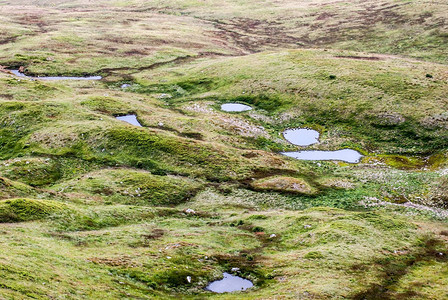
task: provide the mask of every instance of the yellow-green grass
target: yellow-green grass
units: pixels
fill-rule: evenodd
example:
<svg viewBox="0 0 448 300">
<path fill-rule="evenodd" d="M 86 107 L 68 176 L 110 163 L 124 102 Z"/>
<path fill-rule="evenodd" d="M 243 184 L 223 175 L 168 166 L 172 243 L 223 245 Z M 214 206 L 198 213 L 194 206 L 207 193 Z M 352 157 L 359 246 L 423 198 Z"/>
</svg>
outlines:
<svg viewBox="0 0 448 300">
<path fill-rule="evenodd" d="M 146 171 L 127 169 L 109 169 L 83 174 L 81 177 L 52 186 L 52 190 L 73 194 L 72 198 L 76 199 L 89 197 L 91 195 L 96 204 L 100 199 L 109 203 L 114 202 L 123 202 L 129 204 L 156 205 L 160 206 L 165 205 L 175 205 L 189 200 L 201 188 L 201 184 L 187 178 L 171 176 L 164 176 L 154 175 Z"/>
<path fill-rule="evenodd" d="M 264 53 L 241 57 L 197 61 L 188 66 L 164 68 L 157 71 L 143 72 L 136 76 L 136 81 L 143 86 L 139 92 L 153 94 L 167 92 L 174 97 L 165 99 L 169 103 L 175 103 L 194 100 L 217 100 L 221 102 L 240 102 L 252 105 L 259 109 L 262 115 L 270 112 L 270 118 L 253 113 L 247 115 L 260 122 L 274 134 L 278 135 L 284 129 L 296 126 L 318 126 L 322 132 L 321 143 L 312 147 L 319 148 L 349 147 L 369 152 L 395 153 L 434 154 L 446 148 L 446 112 L 448 83 L 445 77 L 447 70 L 445 65 L 380 56 L 378 61 L 371 61 L 355 59 L 366 54 L 337 51 L 308 50 L 266 52 Z"/>
<path fill-rule="evenodd" d="M 45 0 L 33 1 L 3 1 L 1 8 L 2 16 L 1 23 L 6 35 L 3 41 L 1 62 L 14 62 L 33 63 L 38 66 L 30 67 L 31 72 L 52 74 L 60 72 L 77 73 L 94 72 L 101 68 L 129 66 L 146 66 L 155 61 L 190 54 L 214 51 L 226 54 L 241 54 L 281 48 L 328 48 L 402 55 L 426 60 L 447 63 L 447 8 L 445 3 L 428 0 L 403 1 L 383 0 L 336 2 L 328 0 L 296 1 L 291 0 L 241 1 L 230 0 L 222 1 L 147 1 L 137 0 L 115 1 L 74 1 L 69 3 L 61 0 L 52 2 L 50 7 Z M 13 60 L 8 57 L 15 54 L 24 55 Z M 93 65 L 88 62 L 95 61 Z"/>
<path fill-rule="evenodd" d="M 387 288 L 398 285 L 408 292 L 419 290 L 405 285 L 410 281 L 419 282 L 428 280 L 420 268 L 430 268 L 434 271 L 431 283 L 434 289 L 426 290 L 427 295 L 432 296 L 447 283 L 442 271 L 446 261 L 436 256 L 436 252 L 446 251 L 446 244 L 437 241 L 438 236 L 421 229 L 398 216 L 320 208 L 296 212 L 276 210 L 252 212 L 234 207 L 223 212 L 206 215 L 207 211 L 197 211 L 193 214 L 183 213 L 164 215 L 155 211 L 135 224 L 133 218 L 120 225 L 114 223 L 96 230 L 62 231 L 58 221 L 67 225 L 77 221 L 69 218 L 41 223 L 27 223 L 4 227 L 1 241 L 5 248 L 1 255 L 2 294 L 7 297 L 44 297 L 63 294 L 70 298 L 76 298 L 100 296 L 104 298 L 129 297 L 157 298 L 184 297 L 258 299 L 275 295 L 292 299 L 308 294 L 324 299 L 343 297 L 354 297 L 379 285 Z M 219 296 L 203 290 L 209 280 L 219 277 L 222 271 L 228 271 L 233 267 L 239 267 L 244 276 L 254 280 L 255 288 L 248 292 Z M 132 214 L 132 207 L 116 206 L 110 212 L 117 216 L 127 211 Z M 209 210 L 220 209 L 209 202 Z M 105 213 L 97 210 L 99 218 Z M 187 276 L 191 276 L 192 282 L 188 283 Z M 16 244 L 22 245 L 18 250 Z"/>
<path fill-rule="evenodd" d="M 448 255 L 447 106 L 447 5 L 429 0 L 399 1 L 390 0 L 337 2 L 326 0 L 296 1 L 227 1 L 55 0 L 0 0 L 0 64 L 10 68 L 24 66 L 29 75 L 78 75 L 97 74 L 105 77 L 99 81 L 32 81 L 0 71 L 0 272 L 0 298 L 11 299 L 172 299 L 440 299 L 446 297 Z M 307 149 L 333 150 L 352 147 L 367 156 L 360 164 L 297 161 L 278 152 L 304 150 L 288 143 L 281 134 L 284 129 L 304 126 L 320 131 L 320 142 Z M 253 280 L 255 287 L 245 292 L 220 295 L 205 291 L 205 285 L 237 267 L 240 276 Z M 252 105 L 253 111 L 229 114 L 220 110 L 221 103 L 236 102 Z M 132 126 L 114 117 L 134 113 L 143 127 Z"/>
<path fill-rule="evenodd" d="M 0 222 L 3 223 L 18 222 L 35 220 L 43 218 L 68 208 L 63 204 L 55 201 L 49 200 L 44 200 L 21 198 L 12 199 L 0 200 Z"/>
</svg>

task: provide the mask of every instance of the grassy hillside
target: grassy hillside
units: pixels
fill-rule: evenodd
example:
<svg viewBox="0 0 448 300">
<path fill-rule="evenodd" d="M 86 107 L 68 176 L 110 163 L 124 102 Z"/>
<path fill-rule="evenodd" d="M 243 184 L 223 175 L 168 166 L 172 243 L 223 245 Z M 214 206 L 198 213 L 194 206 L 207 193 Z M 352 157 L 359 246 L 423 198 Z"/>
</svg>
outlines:
<svg viewBox="0 0 448 300">
<path fill-rule="evenodd" d="M 0 299 L 210 299 L 446 299 L 448 282 L 448 53 L 447 4 L 426 0 L 404 1 L 220 1 L 44 1 L 0 0 L 0 245 Z M 357 149 L 364 157 L 356 164 L 333 161 L 301 161 L 279 154 L 285 151 L 348 149 Z M 208 283 L 233 270 L 234 274 L 250 279 L 255 287 L 244 292 L 217 294 L 204 290 Z M 285 128 L 308 127 L 320 132 L 319 142 L 306 148 L 289 144 L 282 135 Z M 98 81 L 50 81 L 16 77 L 7 70 L 21 67 L 29 75 L 102 75 Z M 224 112 L 219 107 L 229 101 L 249 105 L 253 110 L 239 113 Z M 141 127 L 118 120 L 116 116 L 135 115 Z"/>
</svg>

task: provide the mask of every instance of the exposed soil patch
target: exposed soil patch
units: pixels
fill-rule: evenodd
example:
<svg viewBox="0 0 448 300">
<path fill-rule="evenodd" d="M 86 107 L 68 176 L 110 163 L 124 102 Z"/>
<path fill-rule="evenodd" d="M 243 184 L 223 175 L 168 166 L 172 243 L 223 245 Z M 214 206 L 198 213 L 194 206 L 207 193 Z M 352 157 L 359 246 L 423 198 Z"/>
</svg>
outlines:
<svg viewBox="0 0 448 300">
<path fill-rule="evenodd" d="M 126 75 L 121 75 L 130 78 L 131 78 L 131 75 L 142 71 L 156 69 L 166 65 L 174 64 L 175 65 L 185 64 L 201 58 L 205 58 L 205 57 L 209 58 L 221 56 L 230 56 L 228 55 L 219 53 L 211 52 L 202 52 L 194 56 L 189 55 L 178 57 L 168 61 L 158 62 L 154 63 L 150 65 L 136 68 L 130 67 L 105 68 L 97 72 L 105 74 L 105 77 L 119 71 L 133 71 Z"/>
<path fill-rule="evenodd" d="M 151 231 L 151 233 L 142 235 L 142 237 L 146 240 L 152 240 L 161 238 L 164 234 L 166 232 L 162 229 L 156 228 Z"/>
<path fill-rule="evenodd" d="M 19 24 L 36 26 L 37 27 L 39 32 L 42 33 L 46 33 L 47 29 L 46 28 L 49 24 L 43 20 L 41 15 L 35 14 L 24 14 L 26 15 L 21 15 L 17 20 Z"/>
<path fill-rule="evenodd" d="M 291 21 L 287 19 L 279 19 L 275 21 L 261 20 L 246 18 L 235 18 L 228 20 L 207 20 L 213 23 L 217 30 L 214 35 L 239 47 L 243 53 L 252 53 L 261 51 L 267 48 L 284 47 L 289 48 L 322 46 L 345 40 L 365 38 L 372 30 L 373 25 L 383 23 L 393 26 L 408 24 L 419 24 L 424 23 L 433 16 L 425 13 L 414 19 L 410 19 L 408 15 L 400 13 L 405 5 L 411 3 L 392 4 L 392 5 L 382 3 L 376 4 L 366 3 L 358 8 L 351 19 L 345 18 L 343 14 L 337 14 L 338 7 L 334 11 L 321 11 L 304 15 L 297 21 L 294 28 L 285 25 Z M 346 57 L 348 58 L 368 60 L 378 60 L 381 58 L 359 57 Z M 320 31 L 319 35 L 313 36 L 310 32 Z"/>
<path fill-rule="evenodd" d="M 130 256 L 120 256 L 122 257 L 110 258 L 102 258 L 96 257 L 88 258 L 88 260 L 94 263 L 98 264 L 102 264 L 110 266 L 119 267 L 119 266 L 134 267 L 138 267 L 139 265 L 132 262 L 132 260 Z"/>
<path fill-rule="evenodd" d="M 1 45 L 14 42 L 17 40 L 17 37 L 8 37 L 0 39 L 0 45 Z"/>
<path fill-rule="evenodd" d="M 335 56 L 335 58 L 352 59 L 361 60 L 365 60 L 376 61 L 381 60 L 383 59 L 379 57 L 367 56 Z"/>
<path fill-rule="evenodd" d="M 235 18 L 225 22 L 217 20 L 212 20 L 215 26 L 219 30 L 214 34 L 222 39 L 229 41 L 235 44 L 243 50 L 243 52 L 253 53 L 263 50 L 263 47 L 273 47 L 284 46 L 296 47 L 303 44 L 299 39 L 289 35 L 285 27 L 281 25 L 282 23 L 275 21 L 257 20 L 246 18 Z"/>
</svg>

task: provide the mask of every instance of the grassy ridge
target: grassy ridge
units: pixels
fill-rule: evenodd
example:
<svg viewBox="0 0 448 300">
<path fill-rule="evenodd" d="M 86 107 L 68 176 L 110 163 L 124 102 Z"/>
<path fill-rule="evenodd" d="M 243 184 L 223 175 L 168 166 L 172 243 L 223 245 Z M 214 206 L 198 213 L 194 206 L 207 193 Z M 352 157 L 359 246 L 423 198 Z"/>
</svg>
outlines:
<svg viewBox="0 0 448 300">
<path fill-rule="evenodd" d="M 145 79 L 145 72 L 138 76 L 138 82 L 146 86 L 158 86 L 158 92 L 169 92 L 175 97 L 168 100 L 171 104 L 183 101 L 210 99 L 241 102 L 253 105 L 272 114 L 276 117 L 270 120 L 265 118 L 262 124 L 275 130 L 302 125 L 316 127 L 335 140 L 348 145 L 357 141 L 360 148 L 375 151 L 381 148 L 383 152 L 431 153 L 446 148 L 446 124 L 444 116 L 447 106 L 446 90 L 447 83 L 443 76 L 446 68 L 442 65 L 401 60 L 378 56 L 378 61 L 363 60 L 363 55 L 337 51 L 316 51 L 304 50 L 266 53 L 243 57 L 204 61 L 187 68 L 169 68 L 160 72 L 157 77 L 151 76 L 149 80 Z M 345 139 L 343 135 L 352 135 L 353 139 Z M 172 93 L 175 89 L 182 92 Z"/>
</svg>

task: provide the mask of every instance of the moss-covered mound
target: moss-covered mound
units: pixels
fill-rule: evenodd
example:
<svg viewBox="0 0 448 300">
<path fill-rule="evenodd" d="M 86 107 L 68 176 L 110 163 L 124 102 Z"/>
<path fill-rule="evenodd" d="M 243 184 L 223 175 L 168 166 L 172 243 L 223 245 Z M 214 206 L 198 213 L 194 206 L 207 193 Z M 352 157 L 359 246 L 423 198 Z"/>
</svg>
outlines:
<svg viewBox="0 0 448 300">
<path fill-rule="evenodd" d="M 254 181 L 251 185 L 254 188 L 258 190 L 270 190 L 275 191 L 295 193 L 306 194 L 314 194 L 317 190 L 311 186 L 306 180 L 300 178 L 296 178 L 283 176 L 276 176 L 274 177 L 270 177 Z"/>
<path fill-rule="evenodd" d="M 42 200 L 22 198 L 17 198 L 15 199 L 9 199 L 0 201 L 0 223 L 13 222 L 19 222 L 35 220 L 41 219 L 52 214 L 62 210 L 66 208 L 66 205 L 63 204 L 56 201 L 48 200 Z"/>
<path fill-rule="evenodd" d="M 34 193 L 33 188 L 25 184 L 7 179 L 9 178 L 0 177 L 0 199 L 5 199 L 17 197 L 21 196 L 30 195 Z"/>
<path fill-rule="evenodd" d="M 52 189 L 81 194 L 85 197 L 93 197 L 107 201 L 130 204 L 153 205 L 175 205 L 183 202 L 194 196 L 201 186 L 198 182 L 184 177 L 166 176 L 155 175 L 146 171 L 131 169 L 105 169 L 99 171 L 88 173 L 79 178 L 54 186 Z"/>
</svg>

